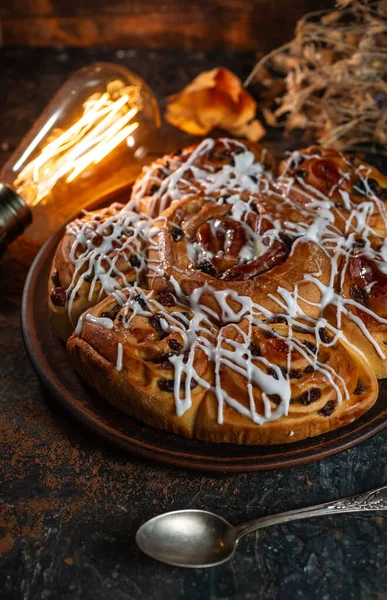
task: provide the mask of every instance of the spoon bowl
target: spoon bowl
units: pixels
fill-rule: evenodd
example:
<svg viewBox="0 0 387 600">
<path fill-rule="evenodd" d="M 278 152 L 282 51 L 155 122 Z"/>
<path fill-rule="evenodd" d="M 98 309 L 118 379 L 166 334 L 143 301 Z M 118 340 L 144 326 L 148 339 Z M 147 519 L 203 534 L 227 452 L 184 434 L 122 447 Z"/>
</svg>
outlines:
<svg viewBox="0 0 387 600">
<path fill-rule="evenodd" d="M 136 541 L 141 550 L 153 558 L 170 565 L 195 568 L 215 566 L 229 560 L 234 555 L 236 542 L 235 529 L 228 522 L 221 517 L 210 512 L 199 510 L 180 510 L 159 515 L 143 524 L 139 529 L 136 536 Z"/>
<path fill-rule="evenodd" d="M 282 524 L 301 519 L 319 516 L 353 512 L 376 511 L 387 511 L 387 485 L 379 488 L 350 497 L 335 501 L 267 516 L 234 526 L 221 517 L 210 512 L 199 510 L 183 510 L 166 513 L 153 518 L 142 525 L 137 533 L 136 540 L 138 545 L 142 551 L 157 560 L 175 566 L 196 568 L 216 566 L 232 558 L 235 552 L 238 541 L 241 537 L 259 529 L 270 526 Z"/>
</svg>

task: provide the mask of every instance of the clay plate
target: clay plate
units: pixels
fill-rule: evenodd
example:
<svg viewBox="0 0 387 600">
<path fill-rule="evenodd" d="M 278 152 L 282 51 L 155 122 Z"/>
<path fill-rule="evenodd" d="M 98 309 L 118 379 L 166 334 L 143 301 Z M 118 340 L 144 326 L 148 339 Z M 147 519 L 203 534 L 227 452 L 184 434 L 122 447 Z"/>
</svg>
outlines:
<svg viewBox="0 0 387 600">
<path fill-rule="evenodd" d="M 63 234 L 64 227 L 48 240 L 34 261 L 25 284 L 22 307 L 22 325 L 25 342 L 31 361 L 47 390 L 79 420 L 106 439 L 127 451 L 145 458 L 186 468 L 211 471 L 254 471 L 294 466 L 321 459 L 352 447 L 387 427 L 387 379 L 381 383 L 379 398 L 371 410 L 352 424 L 327 434 L 300 442 L 274 446 L 239 446 L 231 444 L 218 444 L 189 440 L 149 427 L 117 410 L 101 398 L 79 378 L 68 362 L 64 345 L 55 334 L 50 324 L 47 293 L 48 279 L 55 250 Z"/>
</svg>

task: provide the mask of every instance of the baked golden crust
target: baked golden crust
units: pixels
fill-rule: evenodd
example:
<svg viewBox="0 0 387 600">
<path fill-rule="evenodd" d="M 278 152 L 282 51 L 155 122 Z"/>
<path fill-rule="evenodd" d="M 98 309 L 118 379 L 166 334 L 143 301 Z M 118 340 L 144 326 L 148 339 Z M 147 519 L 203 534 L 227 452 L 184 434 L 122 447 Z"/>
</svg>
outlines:
<svg viewBox="0 0 387 600">
<path fill-rule="evenodd" d="M 66 345 L 69 359 L 81 376 L 111 404 L 148 424 L 189 438 L 241 444 L 273 444 L 293 442 L 325 433 L 353 422 L 373 406 L 378 394 L 377 377 L 387 377 L 387 246 L 386 242 L 387 179 L 372 167 L 355 158 L 315 146 L 293 154 L 281 164 L 277 179 L 272 158 L 256 145 L 229 140 L 204 140 L 201 144 L 155 162 L 142 174 L 134 188 L 133 201 L 126 209 L 126 226 L 111 236 L 111 242 L 119 240 L 121 247 L 103 246 L 98 265 L 78 260 L 86 248 L 96 251 L 93 235 L 103 236 L 103 222 L 122 213 L 88 215 L 73 229 L 71 225 L 56 254 L 50 283 L 51 309 L 55 323 L 64 340 L 72 327 L 64 307 L 52 301 L 58 287 L 65 290 L 67 314 L 78 326 Z M 109 260 L 117 267 L 105 283 Z M 84 274 L 94 273 L 95 281 L 84 281 Z"/>
<path fill-rule="evenodd" d="M 125 301 L 119 303 L 111 296 L 89 311 L 95 319 L 91 322 L 84 319 L 79 336 L 73 334 L 67 345 L 69 358 L 75 368 L 90 385 L 118 408 L 150 425 L 188 437 L 211 441 L 245 444 L 268 444 L 285 443 L 315 436 L 352 422 L 372 406 L 378 395 L 377 379 L 357 352 L 349 353 L 339 341 L 334 343 L 328 329 L 320 328 L 318 341 L 308 323 L 294 326 L 289 338 L 289 325 L 275 318 L 271 323 L 261 315 L 251 328 L 245 319 L 239 324 L 218 328 L 205 319 L 197 328 L 196 346 L 187 346 L 184 331 L 190 331 L 194 315 L 183 305 L 170 302 L 160 310 L 163 294 L 153 293 L 145 295 L 137 290 L 125 291 Z M 185 385 L 188 374 L 193 375 L 189 381 L 189 407 L 180 417 L 176 415 L 175 384 L 180 391 L 182 405 L 187 401 Z M 263 393 L 262 378 L 266 378 L 274 390 L 283 388 L 289 396 L 287 407 L 280 406 L 280 395 Z M 221 340 L 218 364 L 211 359 L 202 348 L 215 337 Z M 246 387 L 245 366 L 256 371 L 252 392 Z M 110 311 L 112 316 L 110 329 L 97 319 Z M 122 344 L 122 367 L 117 371 L 118 344 Z M 191 363 L 179 380 L 176 366 Z M 181 334 L 170 326 L 182 315 Z M 277 410 L 284 412 L 279 418 L 265 420 L 262 415 L 274 414 Z M 170 325 L 169 330 L 160 326 L 160 318 Z M 245 361 L 238 360 L 238 356 L 245 355 Z M 215 389 L 216 376 L 219 383 Z"/>
<path fill-rule="evenodd" d="M 343 343 L 354 346 L 366 356 L 377 378 L 381 379 L 387 377 L 387 274 L 383 273 L 372 249 L 366 250 L 357 240 L 346 258 L 342 263 L 339 271 L 338 286 L 342 303 L 338 305 L 330 305 L 326 311 L 326 317 L 343 333 Z"/>
</svg>

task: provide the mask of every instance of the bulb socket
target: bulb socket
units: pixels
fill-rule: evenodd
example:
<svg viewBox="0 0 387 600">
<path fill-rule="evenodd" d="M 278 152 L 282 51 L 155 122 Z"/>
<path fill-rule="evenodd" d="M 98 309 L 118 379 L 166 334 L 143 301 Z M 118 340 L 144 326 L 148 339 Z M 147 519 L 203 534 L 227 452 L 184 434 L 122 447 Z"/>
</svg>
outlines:
<svg viewBox="0 0 387 600">
<path fill-rule="evenodd" d="M 0 255 L 4 252 L 9 244 L 17 237 L 22 234 L 25 229 L 32 221 L 32 214 L 30 209 L 21 197 L 5 184 L 0 183 Z"/>
</svg>

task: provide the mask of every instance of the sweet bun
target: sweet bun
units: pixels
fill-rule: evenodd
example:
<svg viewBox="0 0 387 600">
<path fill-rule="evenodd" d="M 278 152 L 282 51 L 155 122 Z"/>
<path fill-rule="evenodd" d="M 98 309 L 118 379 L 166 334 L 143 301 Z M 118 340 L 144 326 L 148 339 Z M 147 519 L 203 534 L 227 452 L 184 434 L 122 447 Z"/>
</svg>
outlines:
<svg viewBox="0 0 387 600">
<path fill-rule="evenodd" d="M 49 286 L 50 308 L 54 325 L 67 344 L 68 358 L 81 377 L 110 403 L 147 424 L 188 438 L 240 444 L 284 444 L 329 432 L 351 423 L 371 408 L 378 396 L 378 380 L 387 376 L 387 177 L 356 157 L 315 146 L 289 154 L 277 167 L 269 153 L 255 144 L 227 139 L 209 140 L 160 159 L 145 169 L 134 186 L 131 201 L 126 207 L 115 206 L 96 213 L 88 213 L 69 225 L 56 253 Z"/>
</svg>

